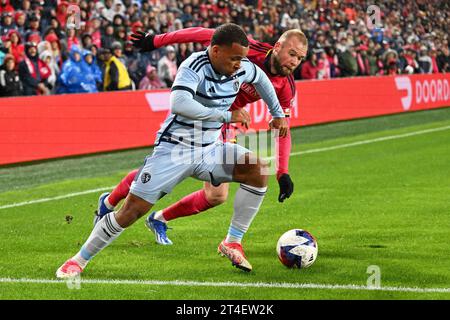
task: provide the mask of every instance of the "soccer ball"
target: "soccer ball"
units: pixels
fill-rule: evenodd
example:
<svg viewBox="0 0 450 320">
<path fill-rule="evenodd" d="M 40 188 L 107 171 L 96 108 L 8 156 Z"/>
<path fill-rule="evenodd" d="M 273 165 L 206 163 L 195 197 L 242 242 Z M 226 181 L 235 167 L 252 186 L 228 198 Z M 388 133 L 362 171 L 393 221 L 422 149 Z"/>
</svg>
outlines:
<svg viewBox="0 0 450 320">
<path fill-rule="evenodd" d="M 290 268 L 307 268 L 311 266 L 317 258 L 318 252 L 318 245 L 316 239 L 308 231 L 300 229 L 293 229 L 284 233 L 279 239 L 276 246 L 278 257 L 282 264 Z"/>
</svg>

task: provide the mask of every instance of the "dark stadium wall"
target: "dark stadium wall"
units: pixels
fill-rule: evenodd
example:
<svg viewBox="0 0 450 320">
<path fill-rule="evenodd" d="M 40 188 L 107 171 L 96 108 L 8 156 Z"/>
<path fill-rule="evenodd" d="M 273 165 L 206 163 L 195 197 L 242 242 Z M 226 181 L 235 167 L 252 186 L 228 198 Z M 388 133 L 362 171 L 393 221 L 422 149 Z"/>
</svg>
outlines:
<svg viewBox="0 0 450 320">
<path fill-rule="evenodd" d="M 157 131 L 169 111 L 169 89 L 155 91 L 133 91 L 90 94 L 57 95 L 49 96 L 4 98 L 0 99 L 0 165 L 69 156 L 125 149 L 152 145 Z M 450 74 L 435 74 L 431 75 L 391 76 L 324 80 L 302 81 L 296 83 L 297 94 L 290 111 L 291 127 L 300 126 L 436 108 L 450 106 Z M 248 106 L 252 119 L 252 130 L 265 130 L 270 116 L 263 102 L 259 101 Z"/>
</svg>

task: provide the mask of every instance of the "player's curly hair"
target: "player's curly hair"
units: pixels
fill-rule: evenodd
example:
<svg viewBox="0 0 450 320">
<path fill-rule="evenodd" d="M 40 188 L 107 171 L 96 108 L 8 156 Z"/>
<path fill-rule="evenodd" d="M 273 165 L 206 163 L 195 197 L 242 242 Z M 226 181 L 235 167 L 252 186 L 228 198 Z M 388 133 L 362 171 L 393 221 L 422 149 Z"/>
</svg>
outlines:
<svg viewBox="0 0 450 320">
<path fill-rule="evenodd" d="M 227 23 L 220 26 L 216 29 L 212 37 L 211 46 L 216 45 L 223 45 L 230 46 L 234 43 L 238 43 L 242 46 L 246 47 L 250 46 L 248 41 L 247 36 L 244 31 L 241 27 L 235 24 L 231 23 Z"/>
</svg>

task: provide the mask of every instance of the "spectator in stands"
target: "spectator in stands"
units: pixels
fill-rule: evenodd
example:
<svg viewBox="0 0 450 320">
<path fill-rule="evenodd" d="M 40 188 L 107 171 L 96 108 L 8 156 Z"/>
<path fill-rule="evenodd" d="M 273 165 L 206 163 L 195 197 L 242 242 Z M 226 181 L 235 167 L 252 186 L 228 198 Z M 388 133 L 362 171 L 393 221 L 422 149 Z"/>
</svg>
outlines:
<svg viewBox="0 0 450 320">
<path fill-rule="evenodd" d="M 14 11 L 14 7 L 10 4 L 10 0 L 0 0 L 0 14 L 3 14 L 5 12 L 12 12 Z"/>
<path fill-rule="evenodd" d="M 14 17 L 16 28 L 20 35 L 25 34 L 26 26 L 26 15 L 22 10 L 21 12 L 20 10 L 15 13 Z"/>
<path fill-rule="evenodd" d="M 348 45 L 344 52 L 341 52 L 339 56 L 339 68 L 341 71 L 341 77 L 347 77 L 356 76 L 358 71 L 358 67 L 356 57 L 353 46 Z"/>
<path fill-rule="evenodd" d="M 369 47 L 367 51 L 367 58 L 369 65 L 369 75 L 373 76 L 375 75 L 379 75 L 379 71 L 380 65 L 379 61 L 376 55 L 373 47 Z"/>
<path fill-rule="evenodd" d="M 67 9 L 69 5 L 70 4 L 66 1 L 61 1 L 58 5 L 56 9 L 56 17 L 58 21 L 61 28 L 64 29 L 66 25 L 67 19 Z"/>
<path fill-rule="evenodd" d="M 316 79 L 317 79 L 318 71 L 318 62 L 317 55 L 314 53 L 310 53 L 308 58 L 307 59 L 301 66 L 301 79 L 307 80 Z"/>
<path fill-rule="evenodd" d="M 57 77 L 59 75 L 60 71 L 59 67 L 56 62 L 54 58 L 51 50 L 44 50 L 39 54 L 39 58 L 44 62 L 46 63 L 49 68 L 51 73 L 47 80 L 50 85 L 51 89 L 49 92 L 54 93 L 56 85 Z"/>
<path fill-rule="evenodd" d="M 58 39 L 63 39 L 67 36 L 66 35 L 61 26 L 59 21 L 56 17 L 52 17 L 50 20 L 50 26 L 48 27 L 52 28 Z M 48 36 L 48 33 L 47 34 Z"/>
<path fill-rule="evenodd" d="M 176 55 L 177 63 L 177 67 L 179 67 L 182 62 L 189 57 L 192 53 L 193 47 L 192 43 L 188 44 L 184 43 L 180 43 L 178 47 L 178 51 Z"/>
<path fill-rule="evenodd" d="M 334 48 L 330 46 L 326 46 L 324 50 L 325 50 L 326 54 L 326 58 L 328 59 L 330 70 L 330 77 L 333 78 L 338 77 L 339 75 L 338 62 L 338 58 L 336 54 L 335 53 Z"/>
<path fill-rule="evenodd" d="M 38 55 L 39 55 L 44 51 L 48 50 L 51 51 L 51 45 L 48 41 L 44 40 L 40 42 L 39 42 L 37 46 L 38 51 Z"/>
<path fill-rule="evenodd" d="M 51 51 L 55 62 L 58 66 L 59 70 L 62 68 L 63 60 L 62 54 L 61 45 L 60 41 L 56 34 L 52 33 L 49 33 L 45 38 L 46 41 L 50 43 Z"/>
<path fill-rule="evenodd" d="M 13 16 L 13 12 L 7 11 L 6 11 L 2 13 L 2 19 L 0 27 L 0 36 L 6 35 L 8 34 L 10 30 L 16 30 L 16 25 L 15 27 Z"/>
<path fill-rule="evenodd" d="M 127 37 L 126 28 L 122 26 L 118 28 L 117 27 L 114 37 L 115 41 L 113 42 L 119 42 L 122 48 L 123 48 L 127 40 Z"/>
<path fill-rule="evenodd" d="M 5 56 L 4 61 L 0 69 L 0 97 L 13 96 L 20 96 L 22 93 L 22 85 L 20 81 L 19 75 L 15 67 L 15 58 L 9 54 Z"/>
<path fill-rule="evenodd" d="M 57 93 L 77 93 L 84 92 L 82 85 L 83 80 L 82 57 L 82 53 L 80 48 L 76 45 L 72 45 L 69 56 L 68 60 L 64 62 L 59 78 Z"/>
<path fill-rule="evenodd" d="M 369 59 L 367 54 L 368 48 L 366 45 L 362 44 L 356 48 L 356 57 L 358 69 L 357 75 L 362 76 L 366 76 L 370 75 L 370 64 Z"/>
<path fill-rule="evenodd" d="M 9 54 L 9 49 L 10 48 L 6 49 L 4 43 L 6 36 L 2 36 L 1 38 L 0 36 L 0 65 L 2 65 L 5 57 L 8 52 Z M 10 41 L 8 41 L 9 45 L 10 47 Z"/>
<path fill-rule="evenodd" d="M 93 43 L 93 41 L 92 36 L 88 33 L 84 33 L 81 38 L 81 46 L 82 48 L 86 48 L 90 47 Z"/>
<path fill-rule="evenodd" d="M 157 71 L 155 67 L 151 65 L 148 65 L 146 69 L 146 76 L 140 81 L 139 85 L 139 89 L 142 90 L 160 89 L 166 87 L 163 83 L 158 77 Z"/>
<path fill-rule="evenodd" d="M 134 85 L 133 87 L 136 88 L 139 84 L 141 80 L 145 75 L 146 66 L 149 64 L 149 60 L 133 46 L 131 41 L 127 41 L 124 52 L 123 57 L 126 62 L 125 64 L 128 71 L 130 77 Z"/>
<path fill-rule="evenodd" d="M 112 25 L 113 24 L 107 24 L 104 30 L 104 34 L 102 34 L 101 42 L 101 46 L 104 48 L 111 48 L 112 43 L 115 41 L 114 34 L 114 29 Z"/>
<path fill-rule="evenodd" d="M 122 44 L 118 41 L 114 41 L 111 46 L 111 50 L 113 55 L 125 65 L 126 65 L 126 60 L 123 56 Z"/>
<path fill-rule="evenodd" d="M 444 46 L 438 50 L 437 61 L 438 67 L 440 72 L 450 72 L 450 55 L 449 48 Z"/>
<path fill-rule="evenodd" d="M 35 34 L 40 35 L 40 29 L 39 31 L 40 23 L 40 19 L 38 15 L 34 14 L 32 14 L 32 15 L 28 17 L 28 25 L 27 30 L 24 36 L 24 40 L 27 42 L 30 42 L 34 39 L 30 39 L 30 36 Z"/>
<path fill-rule="evenodd" d="M 321 49 L 316 49 L 315 53 L 317 56 L 317 79 L 327 79 L 331 78 L 330 64 L 324 49 L 320 48 Z"/>
<path fill-rule="evenodd" d="M 175 48 L 172 46 L 166 46 L 166 55 L 159 60 L 158 65 L 158 77 L 165 83 L 167 87 L 171 87 L 176 75 L 177 71 L 176 57 Z"/>
<path fill-rule="evenodd" d="M 84 90 L 84 92 L 95 93 L 93 92 L 98 92 L 98 88 L 102 82 L 102 72 L 97 64 L 96 59 L 92 52 L 88 50 L 83 50 L 82 54 L 83 54 L 82 72 L 84 76 L 84 79 L 82 83 L 82 87 Z"/>
<path fill-rule="evenodd" d="M 14 57 L 16 63 L 18 63 L 23 60 L 24 54 L 24 46 L 22 43 L 20 35 L 17 30 L 12 29 L 8 32 L 7 36 L 11 42 L 11 46 L 9 51 Z"/>
<path fill-rule="evenodd" d="M 432 73 L 439 73 L 439 68 L 437 62 L 437 51 L 434 47 L 430 49 L 430 56 L 432 63 Z"/>
<path fill-rule="evenodd" d="M 50 76 L 51 72 L 49 68 L 37 55 L 37 47 L 36 43 L 32 42 L 27 42 L 25 45 L 25 58 L 19 64 L 19 76 L 23 86 L 23 94 L 27 96 L 38 95 L 46 95 L 50 94 L 50 86 L 47 81 L 48 77 Z"/>
<path fill-rule="evenodd" d="M 431 58 L 428 54 L 428 50 L 426 46 L 421 46 L 420 51 L 420 55 L 418 59 L 419 69 L 420 67 L 420 73 L 432 73 L 433 69 L 432 59 Z"/>
<path fill-rule="evenodd" d="M 95 16 L 91 17 L 91 20 L 86 23 L 86 33 L 90 34 L 92 39 L 92 43 L 96 45 L 97 48 L 100 48 L 102 44 L 101 41 L 101 33 L 100 29 L 101 25 L 101 21 L 99 17 Z"/>
<path fill-rule="evenodd" d="M 101 57 L 104 59 L 105 67 L 104 75 L 103 86 L 104 91 L 128 90 L 132 88 L 132 84 L 127 70 L 123 63 L 116 57 L 112 53 L 110 49 L 105 49 Z"/>
<path fill-rule="evenodd" d="M 77 36 L 77 30 L 75 29 L 68 29 L 67 33 L 67 37 L 66 42 L 67 40 L 67 50 L 71 51 L 73 45 L 80 47 L 81 45 L 80 40 Z"/>
</svg>

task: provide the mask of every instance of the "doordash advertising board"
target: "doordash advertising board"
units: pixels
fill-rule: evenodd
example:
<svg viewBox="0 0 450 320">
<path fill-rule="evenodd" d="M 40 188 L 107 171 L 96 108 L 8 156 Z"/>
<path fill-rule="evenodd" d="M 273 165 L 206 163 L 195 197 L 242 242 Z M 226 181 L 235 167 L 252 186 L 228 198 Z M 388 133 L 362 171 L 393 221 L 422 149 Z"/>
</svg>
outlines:
<svg viewBox="0 0 450 320">
<path fill-rule="evenodd" d="M 0 165 L 68 156 L 140 147 L 153 145 L 157 131 L 169 112 L 169 90 L 158 90 L 154 91 L 136 91 L 27 97 L 0 98 Z M 290 123 L 292 127 L 428 109 L 450 106 L 450 74 L 445 74 L 424 75 L 344 78 L 328 80 L 296 81 L 296 95 L 290 111 Z M 267 130 L 270 115 L 264 102 L 260 100 L 247 106 L 252 118 L 252 128 L 256 130 Z"/>
</svg>

